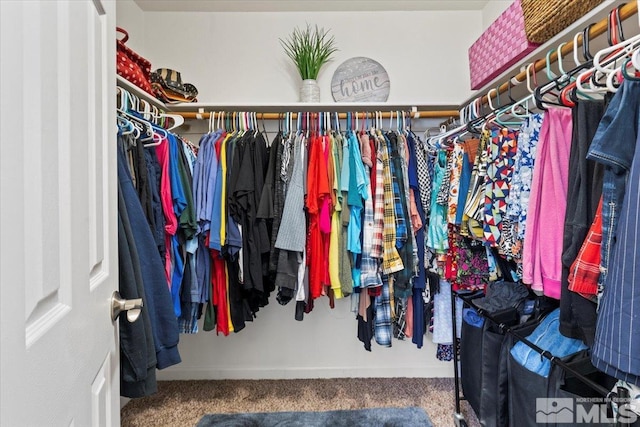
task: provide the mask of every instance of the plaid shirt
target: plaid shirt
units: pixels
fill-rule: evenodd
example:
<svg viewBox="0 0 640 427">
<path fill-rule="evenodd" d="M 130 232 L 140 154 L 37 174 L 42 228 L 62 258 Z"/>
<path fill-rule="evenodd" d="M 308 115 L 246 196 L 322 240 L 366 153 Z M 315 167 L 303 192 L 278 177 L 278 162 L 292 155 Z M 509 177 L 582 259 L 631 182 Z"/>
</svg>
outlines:
<svg viewBox="0 0 640 427">
<path fill-rule="evenodd" d="M 398 178 L 398 174 L 402 174 L 402 170 L 397 170 L 394 159 L 398 159 L 400 155 L 398 151 L 398 147 L 397 136 L 393 133 L 390 132 L 387 134 L 388 148 L 390 154 L 390 168 L 392 180 L 392 187 L 394 199 L 394 208 L 396 227 L 396 247 L 401 249 L 407 239 L 408 234 L 400 192 L 403 191 Z"/>
<path fill-rule="evenodd" d="M 399 150 L 402 160 L 403 178 L 405 197 L 405 210 L 408 233 L 408 239 L 411 239 L 412 257 L 412 264 L 413 276 L 418 276 L 419 272 L 419 262 L 418 249 L 416 237 L 417 229 L 414 225 L 412 214 L 412 208 L 415 204 L 409 182 L 409 171 L 410 155 L 407 138 L 403 135 L 400 135 L 399 140 Z M 417 214 L 417 209 L 415 213 Z"/>
<path fill-rule="evenodd" d="M 396 248 L 396 223 L 394 206 L 395 202 L 391 173 L 391 169 L 387 144 L 380 144 L 379 155 L 383 163 L 384 206 L 383 223 L 383 273 L 390 274 L 402 270 L 404 266 Z"/>
<path fill-rule="evenodd" d="M 364 212 L 364 219 L 362 229 L 362 238 L 363 238 L 360 268 L 361 273 L 360 278 L 360 286 L 364 288 L 370 287 L 381 286 L 382 282 L 379 273 L 379 259 L 372 257 L 373 248 L 374 226 L 374 211 L 370 185 L 367 190 L 368 197 L 365 201 Z M 369 167 L 365 164 L 365 170 L 369 175 Z"/>
<path fill-rule="evenodd" d="M 375 199 L 374 208 L 374 223 L 372 241 L 371 257 L 382 259 L 383 257 L 383 241 L 384 219 L 384 213 L 385 209 L 384 202 L 384 189 L 383 162 L 381 156 L 381 150 L 378 150 L 376 157 L 376 168 L 374 194 Z M 378 135 L 375 135 L 377 146 L 380 147 L 385 143 Z"/>
<path fill-rule="evenodd" d="M 391 341 L 393 329 L 392 327 L 391 310 L 389 292 L 390 286 L 388 282 L 388 276 L 384 276 L 383 281 L 381 294 L 375 298 L 374 309 L 375 307 L 374 326 L 374 334 L 376 342 L 380 345 L 383 346 L 391 347 Z"/>
<path fill-rule="evenodd" d="M 598 293 L 598 282 L 600 274 L 601 249 L 602 235 L 602 197 L 597 208 L 594 220 L 588 232 L 588 234 L 575 260 L 571 266 L 568 278 L 569 285 L 568 289 L 579 294 L 588 299 L 595 300 Z"/>
</svg>

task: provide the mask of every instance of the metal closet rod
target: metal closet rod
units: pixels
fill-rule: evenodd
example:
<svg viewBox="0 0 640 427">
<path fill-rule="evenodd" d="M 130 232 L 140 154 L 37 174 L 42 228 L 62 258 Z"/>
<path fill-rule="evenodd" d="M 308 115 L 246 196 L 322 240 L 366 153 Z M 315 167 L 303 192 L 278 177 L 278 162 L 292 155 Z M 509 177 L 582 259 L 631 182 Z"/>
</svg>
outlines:
<svg viewBox="0 0 640 427">
<path fill-rule="evenodd" d="M 637 14 L 638 10 L 638 6 L 637 1 L 631 1 L 622 6 L 619 11 L 620 20 L 623 21 Z M 588 33 L 590 38 L 594 38 L 603 34 L 607 31 L 609 15 L 592 26 Z M 526 82 L 527 70 L 525 69 L 501 85 L 497 89 L 498 95 L 507 91 L 510 85 L 509 80 L 514 79 L 519 83 Z M 563 57 L 573 52 L 574 44 L 573 39 L 565 44 L 561 49 L 561 53 Z M 536 73 L 542 70 L 546 67 L 546 59 L 540 59 L 535 61 L 533 67 Z M 557 62 L 558 54 L 555 50 L 550 56 L 549 62 L 553 63 Z M 484 105 L 488 103 L 488 95 L 483 95 L 481 99 L 481 104 Z M 582 34 L 578 38 L 579 45 L 582 45 Z M 490 88 L 490 93 L 494 90 Z M 470 103 L 474 103 L 473 99 Z"/>
<path fill-rule="evenodd" d="M 452 117 L 456 118 L 460 115 L 458 110 L 442 110 L 440 111 L 404 111 L 406 118 L 416 119 L 423 118 L 448 118 Z M 174 112 L 171 114 L 178 114 L 187 119 L 208 119 L 213 112 L 216 116 L 221 112 L 217 111 L 198 113 L 194 112 Z M 256 118 L 263 120 L 281 120 L 285 118 L 285 113 L 268 113 L 256 112 Z M 368 116 L 370 118 L 375 117 L 375 111 L 371 111 L 365 112 L 359 111 L 351 113 L 354 118 L 364 119 Z M 401 117 L 403 110 L 397 111 L 382 111 L 382 118 L 390 118 L 392 114 L 396 118 L 399 111 Z M 339 119 L 346 119 L 348 113 L 338 113 Z M 230 111 L 223 111 L 228 117 L 232 117 L 234 112 Z M 293 120 L 297 119 L 298 113 L 293 111 Z M 317 112 L 309 112 L 312 114 L 319 113 Z M 334 118 L 336 113 L 331 113 Z M 323 110 L 319 112 L 325 113 Z M 241 113 L 237 111 L 235 113 Z"/>
</svg>

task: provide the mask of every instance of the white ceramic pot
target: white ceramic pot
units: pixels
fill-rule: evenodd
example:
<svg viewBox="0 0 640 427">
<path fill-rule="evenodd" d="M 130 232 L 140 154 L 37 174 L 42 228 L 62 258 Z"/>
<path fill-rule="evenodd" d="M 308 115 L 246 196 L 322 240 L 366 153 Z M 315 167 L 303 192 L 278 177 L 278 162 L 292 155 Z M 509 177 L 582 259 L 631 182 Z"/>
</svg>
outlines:
<svg viewBox="0 0 640 427">
<path fill-rule="evenodd" d="M 306 79 L 302 81 L 302 85 L 300 89 L 300 102 L 320 102 L 320 88 L 316 80 L 310 79 Z"/>
</svg>

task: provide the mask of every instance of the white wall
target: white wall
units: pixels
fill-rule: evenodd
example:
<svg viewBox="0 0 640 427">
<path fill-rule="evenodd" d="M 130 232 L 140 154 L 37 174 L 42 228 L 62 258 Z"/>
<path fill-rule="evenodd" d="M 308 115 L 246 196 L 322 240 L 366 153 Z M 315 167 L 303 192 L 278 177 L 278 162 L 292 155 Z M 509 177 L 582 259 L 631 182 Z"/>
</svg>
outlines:
<svg viewBox="0 0 640 427">
<path fill-rule="evenodd" d="M 487 29 L 513 2 L 513 0 L 489 0 L 485 6 L 482 11 L 482 27 L 483 31 Z"/>
<path fill-rule="evenodd" d="M 330 309 L 326 298 L 317 300 L 314 310 L 301 322 L 294 320 L 294 305 L 280 306 L 272 296 L 269 305 L 259 311 L 253 323 L 248 323 L 245 329 L 228 337 L 218 336 L 211 332 L 200 332 L 194 335 L 181 335 L 180 351 L 183 359 L 182 363 L 159 373 L 159 379 L 281 379 L 304 378 L 373 377 L 446 377 L 453 375 L 453 362 L 439 362 L 435 357 L 436 347 L 429 341 L 431 336 L 425 336 L 425 346 L 419 350 L 410 340 L 404 341 L 394 340 L 391 348 L 380 347 L 373 341 L 371 352 L 367 352 L 357 338 L 357 322 L 349 309 L 350 305 L 349 299 L 337 300 L 335 309 Z"/>
<path fill-rule="evenodd" d="M 151 61 L 154 68 L 167 67 L 181 71 L 183 80 L 194 84 L 200 90 L 200 102 L 238 103 L 284 103 L 297 101 L 300 80 L 293 65 L 283 52 L 278 39 L 286 37 L 294 27 L 308 23 L 330 29 L 340 50 L 332 61 L 319 74 L 322 102 L 332 102 L 330 83 L 333 72 L 344 60 L 356 56 L 367 56 L 381 62 L 391 78 L 390 103 L 457 105 L 470 94 L 468 70 L 467 49 L 481 33 L 481 11 L 418 11 L 414 12 L 330 12 L 235 13 L 145 12 L 145 38 L 143 55 Z M 122 17 L 129 27 L 136 24 L 132 19 Z"/>
<path fill-rule="evenodd" d="M 200 102 L 237 103 L 286 103 L 298 101 L 299 78 L 277 40 L 285 36 L 297 25 L 314 24 L 331 29 L 340 50 L 334 60 L 322 70 L 319 78 L 322 102 L 331 102 L 330 81 L 334 70 L 343 61 L 354 56 L 369 56 L 385 67 L 391 78 L 390 103 L 457 105 L 470 95 L 467 50 L 482 32 L 482 11 L 369 12 L 263 13 L 190 13 L 144 12 L 141 17 L 140 9 L 131 0 L 118 0 L 118 24 L 129 30 L 134 48 L 151 61 L 154 68 L 167 67 L 181 71 L 183 81 L 195 84 L 200 90 Z M 336 301 L 336 309 L 330 310 L 326 299 L 318 300 L 314 311 L 301 322 L 294 321 L 294 305 L 281 307 L 272 295 L 270 304 L 258 312 L 256 320 L 239 333 L 224 337 L 208 332 L 181 336 L 180 351 L 184 362 L 158 374 L 161 379 L 347 377 L 436 377 L 453 375 L 453 363 L 435 359 L 436 346 L 430 342 L 430 335 L 425 336 L 425 346 L 419 350 L 409 341 L 393 340 L 393 348 L 383 348 L 374 343 L 372 353 L 366 352 L 357 338 L 357 325 L 348 299 Z M 192 121 L 185 131 L 195 143 L 204 123 Z"/>
<path fill-rule="evenodd" d="M 133 0 L 116 0 L 116 25 L 126 30 L 129 35 L 129 39 L 126 43 L 127 46 L 144 56 L 146 51 L 145 44 L 145 14 Z M 120 34 L 118 38 L 122 37 Z"/>
</svg>

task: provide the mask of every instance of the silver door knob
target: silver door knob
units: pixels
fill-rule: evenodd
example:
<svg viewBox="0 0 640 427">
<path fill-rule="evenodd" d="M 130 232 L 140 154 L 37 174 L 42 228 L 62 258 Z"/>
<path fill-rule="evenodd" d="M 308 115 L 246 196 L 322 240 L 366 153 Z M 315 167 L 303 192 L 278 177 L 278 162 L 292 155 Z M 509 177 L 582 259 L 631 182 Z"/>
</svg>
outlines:
<svg viewBox="0 0 640 427">
<path fill-rule="evenodd" d="M 134 299 L 127 300 L 122 298 L 118 291 L 114 291 L 112 295 L 111 311 L 111 315 L 112 321 L 116 320 L 122 312 L 126 312 L 127 316 L 127 320 L 131 323 L 135 322 L 138 318 L 141 312 L 141 308 L 143 307 L 143 302 L 142 298 Z"/>
</svg>

